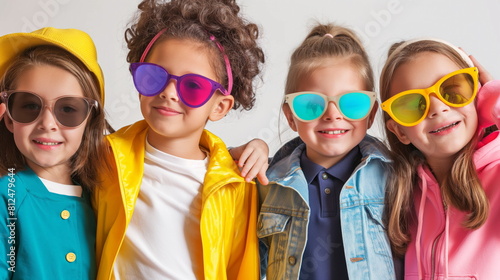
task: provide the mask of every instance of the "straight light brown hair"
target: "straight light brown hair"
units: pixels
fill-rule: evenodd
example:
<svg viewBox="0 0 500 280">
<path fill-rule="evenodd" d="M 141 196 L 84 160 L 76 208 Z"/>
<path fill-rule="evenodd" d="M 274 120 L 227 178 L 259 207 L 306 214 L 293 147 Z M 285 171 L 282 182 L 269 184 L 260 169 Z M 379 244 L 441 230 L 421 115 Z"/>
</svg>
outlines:
<svg viewBox="0 0 500 280">
<path fill-rule="evenodd" d="M 385 217 L 392 248 L 396 255 L 403 256 L 411 239 L 409 229 L 411 224 L 416 222 L 414 206 L 414 190 L 418 185 L 418 176 L 416 167 L 426 163 L 424 156 L 413 144 L 406 145 L 400 142 L 396 136 L 387 127 L 385 129 L 393 160 L 393 174 L 389 177 L 386 199 L 386 209 Z M 440 186 L 444 205 L 450 205 L 469 214 L 463 222 L 463 226 L 470 229 L 476 229 L 483 225 L 487 218 L 489 210 L 489 203 L 478 177 L 473 158 L 477 139 L 473 138 L 467 145 L 458 152 L 450 169 L 448 175 Z M 431 52 L 441 54 L 445 56 L 462 68 L 470 67 L 455 50 L 445 44 L 430 40 L 422 40 L 407 45 L 399 52 L 392 55 L 394 51 L 402 42 L 393 45 L 389 51 L 389 58 L 384 67 L 380 79 L 380 85 L 381 103 L 391 97 L 390 89 L 393 75 L 399 66 L 410 61 L 418 54 L 425 52 Z M 386 123 L 391 117 L 384 112 L 384 122 Z"/>
</svg>

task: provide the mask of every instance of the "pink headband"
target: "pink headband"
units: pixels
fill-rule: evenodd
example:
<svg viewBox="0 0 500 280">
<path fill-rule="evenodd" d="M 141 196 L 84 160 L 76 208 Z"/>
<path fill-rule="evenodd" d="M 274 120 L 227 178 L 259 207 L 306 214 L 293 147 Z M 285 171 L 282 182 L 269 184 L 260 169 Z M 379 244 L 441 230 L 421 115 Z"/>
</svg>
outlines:
<svg viewBox="0 0 500 280">
<path fill-rule="evenodd" d="M 210 35 L 210 40 L 214 42 L 222 53 L 225 63 L 227 73 L 228 81 L 228 87 L 227 89 L 228 95 L 231 94 L 232 89 L 233 85 L 233 80 L 232 71 L 229 60 L 225 52 L 223 47 L 216 39 L 212 34 L 208 34 Z M 142 55 L 140 59 L 140 62 L 144 62 L 144 61 L 146 57 L 153 45 L 159 38 L 167 29 L 168 28 L 164 28 L 157 33 L 148 44 Z"/>
</svg>

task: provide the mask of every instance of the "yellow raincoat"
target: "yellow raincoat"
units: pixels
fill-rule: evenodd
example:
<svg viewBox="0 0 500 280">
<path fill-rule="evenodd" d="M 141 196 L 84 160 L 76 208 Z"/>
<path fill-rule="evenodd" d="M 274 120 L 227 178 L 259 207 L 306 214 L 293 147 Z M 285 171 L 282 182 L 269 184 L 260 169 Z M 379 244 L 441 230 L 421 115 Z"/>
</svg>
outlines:
<svg viewBox="0 0 500 280">
<path fill-rule="evenodd" d="M 205 129 L 199 143 L 210 152 L 210 158 L 202 192 L 202 210 L 200 224 L 202 242 L 205 279 L 221 280 L 228 279 L 259 279 L 259 270 L 258 240 L 256 233 L 257 201 L 257 192 L 254 182 L 248 183 L 239 175 L 239 170 L 228 152 L 224 143 L 216 136 Z M 145 121 L 140 121 L 130 126 L 125 127 L 107 137 L 110 146 L 113 152 L 109 159 L 114 163 L 112 172 L 102 172 L 102 186 L 96 189 L 94 205 L 97 213 L 97 228 L 96 247 L 98 270 L 97 279 L 113 279 L 113 265 L 122 244 L 127 227 L 131 219 L 142 181 L 144 165 L 145 143 L 148 126 Z"/>
</svg>

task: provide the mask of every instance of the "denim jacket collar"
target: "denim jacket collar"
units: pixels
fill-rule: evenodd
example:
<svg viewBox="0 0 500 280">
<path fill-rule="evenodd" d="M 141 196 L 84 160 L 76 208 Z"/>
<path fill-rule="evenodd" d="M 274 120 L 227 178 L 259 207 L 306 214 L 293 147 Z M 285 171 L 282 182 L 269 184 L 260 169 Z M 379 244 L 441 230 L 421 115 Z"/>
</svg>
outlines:
<svg viewBox="0 0 500 280">
<path fill-rule="evenodd" d="M 290 156 L 284 158 L 272 166 L 268 171 L 267 175 L 269 180 L 271 184 L 274 183 L 289 187 L 295 190 L 305 201 L 309 201 L 307 183 L 301 167 L 300 166 L 300 156 L 305 149 L 305 144 L 301 143 L 298 147 L 295 148 Z"/>
<path fill-rule="evenodd" d="M 303 142 L 294 149 L 290 156 L 284 158 L 269 168 L 267 176 L 268 176 L 270 183 L 274 183 L 289 187 L 295 190 L 306 202 L 309 201 L 307 183 L 301 167 L 300 166 L 300 156 L 305 149 L 305 145 Z M 372 160 L 380 160 L 384 162 L 390 162 L 389 153 L 385 145 L 370 135 L 366 135 L 359 145 L 362 158 L 360 163 L 354 172 L 365 165 Z"/>
</svg>

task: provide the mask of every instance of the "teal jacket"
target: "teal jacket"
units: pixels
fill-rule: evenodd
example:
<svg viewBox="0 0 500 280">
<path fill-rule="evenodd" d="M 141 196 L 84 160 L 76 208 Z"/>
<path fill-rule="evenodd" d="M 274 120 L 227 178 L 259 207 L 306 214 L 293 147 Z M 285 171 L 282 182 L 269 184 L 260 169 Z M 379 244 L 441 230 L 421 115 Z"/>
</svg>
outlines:
<svg viewBox="0 0 500 280">
<path fill-rule="evenodd" d="M 84 279 L 95 279 L 96 274 L 95 255 L 95 216 L 90 203 L 90 197 L 85 191 L 83 197 L 74 197 L 50 193 L 37 176 L 30 168 L 22 171 L 15 170 L 0 179 L 0 279 L 31 279 L 44 280 L 69 279 L 73 280 Z"/>
</svg>

